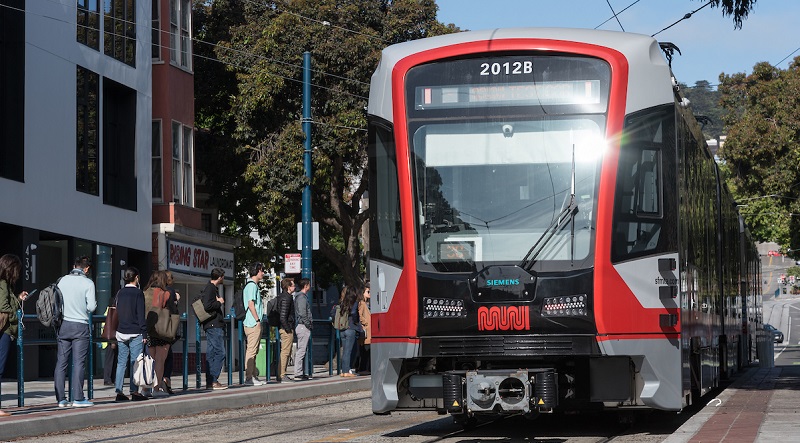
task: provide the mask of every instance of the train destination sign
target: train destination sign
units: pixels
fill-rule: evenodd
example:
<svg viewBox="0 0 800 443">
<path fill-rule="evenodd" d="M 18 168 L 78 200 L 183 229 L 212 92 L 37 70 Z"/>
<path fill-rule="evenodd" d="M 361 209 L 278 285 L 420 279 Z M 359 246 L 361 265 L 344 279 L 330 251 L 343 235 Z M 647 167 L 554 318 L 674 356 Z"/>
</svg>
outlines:
<svg viewBox="0 0 800 443">
<path fill-rule="evenodd" d="M 414 107 L 418 110 L 428 110 L 432 109 L 506 105 L 521 106 L 601 104 L 601 94 L 600 80 L 571 80 L 569 81 L 532 82 L 519 82 L 496 84 L 450 85 L 444 86 L 420 86 L 415 89 L 416 102 Z"/>
</svg>

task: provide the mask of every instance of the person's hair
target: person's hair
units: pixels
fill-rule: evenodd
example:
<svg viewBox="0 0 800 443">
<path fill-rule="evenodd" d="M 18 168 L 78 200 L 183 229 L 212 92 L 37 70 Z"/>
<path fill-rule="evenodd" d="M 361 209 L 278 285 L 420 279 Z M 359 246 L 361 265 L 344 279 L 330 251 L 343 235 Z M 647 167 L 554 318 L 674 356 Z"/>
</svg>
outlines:
<svg viewBox="0 0 800 443">
<path fill-rule="evenodd" d="M 264 265 L 260 262 L 254 262 L 248 266 L 248 273 L 250 277 L 257 275 L 259 271 L 265 270 L 264 269 Z"/>
<path fill-rule="evenodd" d="M 148 282 L 145 289 L 153 288 L 157 287 L 161 289 L 166 290 L 167 282 L 167 276 L 166 271 L 162 270 L 157 270 L 152 273 Z"/>
<path fill-rule="evenodd" d="M 13 254 L 4 254 L 0 259 L 0 280 L 5 280 L 8 286 L 13 287 L 20 276 L 22 265 L 20 258 Z"/>
<path fill-rule="evenodd" d="M 297 283 L 297 287 L 302 290 L 304 288 L 308 285 L 310 285 L 310 280 L 306 278 L 301 278 Z"/>
<path fill-rule="evenodd" d="M 174 283 L 174 278 L 172 272 L 168 270 L 166 270 L 165 272 L 164 270 L 166 277 L 166 283 L 169 287 L 170 286 Z"/>
<path fill-rule="evenodd" d="M 368 280 L 367 279 L 364 283 L 364 287 L 365 291 L 366 289 L 370 289 L 370 281 Z"/>
<path fill-rule="evenodd" d="M 286 277 L 288 278 L 284 278 L 281 282 L 281 286 L 283 290 L 284 291 L 288 291 L 289 287 L 291 287 L 294 283 L 294 279 L 290 277 Z"/>
<path fill-rule="evenodd" d="M 135 280 L 138 275 L 139 277 L 139 271 L 136 267 L 132 266 L 128 266 L 125 270 L 123 279 L 126 284 L 131 283 Z"/>
<path fill-rule="evenodd" d="M 352 309 L 353 306 L 357 303 L 358 299 L 359 293 L 354 286 L 348 286 L 345 290 L 345 294 L 344 298 L 342 302 L 341 310 L 349 313 Z"/>
<path fill-rule="evenodd" d="M 81 256 L 76 258 L 74 262 L 74 268 L 80 269 L 84 269 L 91 266 L 91 262 L 89 257 L 87 256 Z"/>
<path fill-rule="evenodd" d="M 225 273 L 225 270 L 221 268 L 213 268 L 211 272 L 211 280 L 216 280 L 222 277 L 224 277 Z"/>
</svg>

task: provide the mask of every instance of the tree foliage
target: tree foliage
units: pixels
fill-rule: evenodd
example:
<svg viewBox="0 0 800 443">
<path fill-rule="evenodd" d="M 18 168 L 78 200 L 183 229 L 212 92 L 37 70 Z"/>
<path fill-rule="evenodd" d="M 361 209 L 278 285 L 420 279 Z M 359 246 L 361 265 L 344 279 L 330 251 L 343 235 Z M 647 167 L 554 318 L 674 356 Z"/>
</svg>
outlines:
<svg viewBox="0 0 800 443">
<path fill-rule="evenodd" d="M 208 84 L 204 73 L 196 66 L 199 89 L 206 89 L 202 100 L 197 100 L 198 119 L 209 131 L 209 151 L 213 154 L 205 164 L 221 169 L 219 174 L 239 178 L 229 188 L 219 189 L 217 199 L 221 206 L 226 205 L 227 222 L 242 234 L 252 229 L 270 238 L 265 247 L 279 254 L 295 250 L 296 224 L 301 218 L 301 194 L 307 181 L 303 167 L 304 135 L 302 128 L 302 59 L 304 51 L 310 51 L 312 62 L 312 143 L 313 147 L 312 218 L 320 223 L 320 251 L 314 253 L 314 268 L 318 271 L 324 262 L 331 264 L 348 285 L 361 282 L 363 253 L 359 236 L 369 214 L 361 210 L 360 201 L 366 190 L 366 106 L 370 77 L 378 63 L 381 49 L 391 44 L 451 32 L 456 28 L 436 22 L 437 7 L 434 0 L 293 0 L 271 1 L 215 0 L 200 6 L 208 39 L 215 44 L 213 56 L 225 63 L 225 70 L 205 65 L 221 83 Z M 218 164 L 213 155 L 220 151 L 226 165 Z M 225 141 L 215 139 L 218 130 Z"/>
<path fill-rule="evenodd" d="M 745 20 L 753 9 L 757 0 L 710 0 L 712 8 L 720 8 L 722 11 L 724 16 L 731 16 L 733 19 L 735 29 L 740 29 L 742 26 L 743 20 Z"/>
<path fill-rule="evenodd" d="M 765 62 L 756 64 L 751 75 L 740 73 L 721 76 L 722 82 L 719 88 L 728 137 L 721 153 L 728 171 L 728 184 L 740 204 L 747 205 L 740 208 L 756 237 L 764 241 L 775 241 L 786 249 L 800 249 L 799 227 L 797 215 L 800 211 L 798 192 L 800 188 L 800 84 L 800 56 L 785 70 L 776 68 Z"/>
</svg>

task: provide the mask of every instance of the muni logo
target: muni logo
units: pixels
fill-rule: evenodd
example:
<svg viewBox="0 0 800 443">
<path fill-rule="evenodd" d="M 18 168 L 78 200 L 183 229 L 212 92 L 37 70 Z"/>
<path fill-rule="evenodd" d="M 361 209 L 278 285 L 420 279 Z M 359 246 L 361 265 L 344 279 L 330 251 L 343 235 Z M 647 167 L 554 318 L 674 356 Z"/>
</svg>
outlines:
<svg viewBox="0 0 800 443">
<path fill-rule="evenodd" d="M 530 330 L 529 306 L 497 306 L 487 307 L 483 306 L 478 309 L 478 327 L 479 331 L 483 331 L 500 330 L 504 331 L 513 330 Z"/>
</svg>

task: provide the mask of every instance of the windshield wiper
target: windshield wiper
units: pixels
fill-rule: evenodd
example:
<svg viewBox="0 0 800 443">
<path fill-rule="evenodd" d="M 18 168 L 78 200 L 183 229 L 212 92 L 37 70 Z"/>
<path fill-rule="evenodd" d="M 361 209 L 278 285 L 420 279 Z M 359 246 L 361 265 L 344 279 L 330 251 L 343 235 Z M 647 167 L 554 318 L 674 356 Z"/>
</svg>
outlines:
<svg viewBox="0 0 800 443">
<path fill-rule="evenodd" d="M 574 218 L 578 211 L 578 207 L 575 198 L 575 149 L 573 144 L 572 156 L 571 175 L 571 187 L 569 204 L 561 210 L 534 245 L 529 250 L 521 261 L 518 266 L 527 271 L 531 269 L 546 246 L 556 233 L 563 229 L 566 224 L 573 220 L 572 241 L 571 248 L 574 248 Z M 574 250 L 572 255 L 574 256 Z"/>
</svg>

